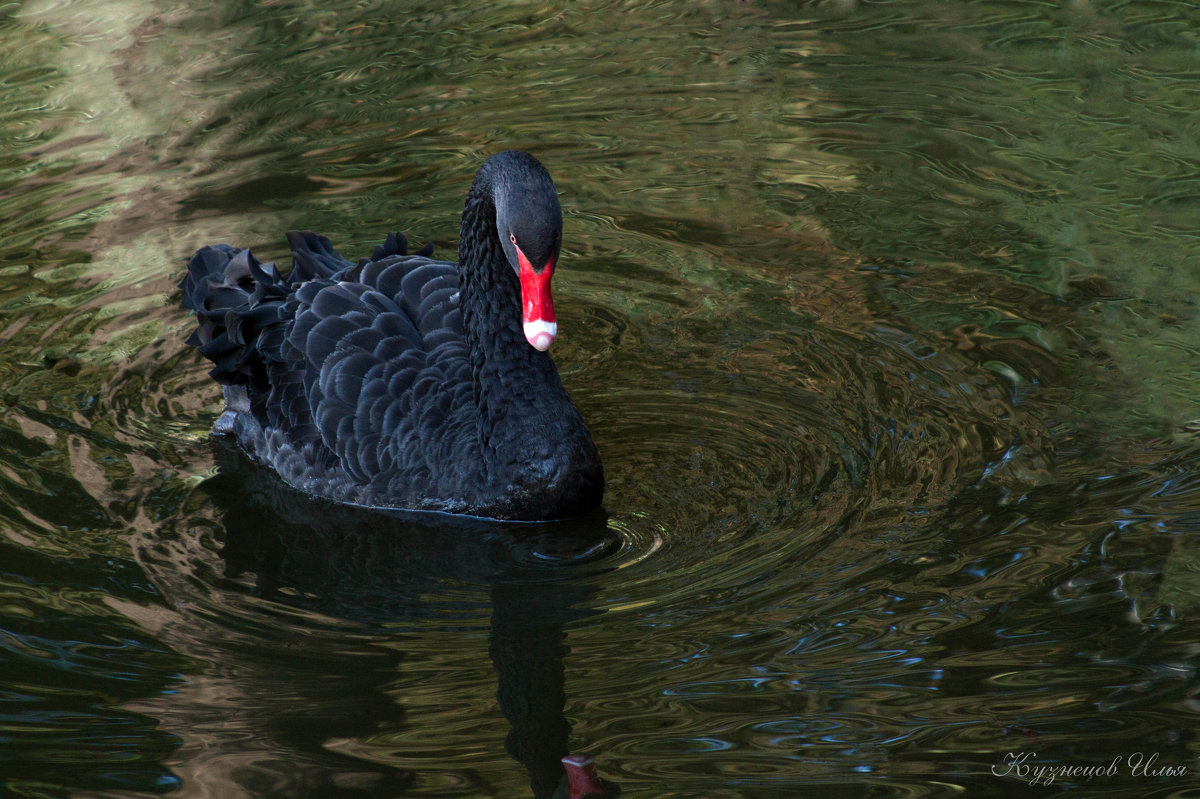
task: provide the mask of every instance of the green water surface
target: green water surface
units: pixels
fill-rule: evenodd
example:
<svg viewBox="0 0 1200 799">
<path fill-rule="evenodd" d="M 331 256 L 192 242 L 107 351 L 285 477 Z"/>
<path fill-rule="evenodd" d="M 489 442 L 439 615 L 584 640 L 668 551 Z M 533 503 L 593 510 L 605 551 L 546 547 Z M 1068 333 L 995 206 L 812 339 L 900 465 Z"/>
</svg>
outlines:
<svg viewBox="0 0 1200 799">
<path fill-rule="evenodd" d="M 1200 12 L 1187 2 L 736 2 L 270 3 L 50 0 L 0 5 L 0 797 L 523 797 L 553 793 L 561 751 L 588 752 L 629 797 L 1187 796 L 1199 782 L 1196 649 L 1200 636 Z M 556 178 L 564 211 L 564 251 L 555 283 L 560 335 L 552 354 L 601 451 L 609 481 L 604 512 L 575 523 L 522 529 L 386 517 L 307 502 L 209 436 L 221 394 L 185 340 L 190 328 L 174 289 L 194 248 L 223 240 L 287 263 L 284 230 L 317 229 L 355 258 L 397 229 L 453 258 L 463 197 L 482 159 L 509 146 L 533 151 Z"/>
</svg>

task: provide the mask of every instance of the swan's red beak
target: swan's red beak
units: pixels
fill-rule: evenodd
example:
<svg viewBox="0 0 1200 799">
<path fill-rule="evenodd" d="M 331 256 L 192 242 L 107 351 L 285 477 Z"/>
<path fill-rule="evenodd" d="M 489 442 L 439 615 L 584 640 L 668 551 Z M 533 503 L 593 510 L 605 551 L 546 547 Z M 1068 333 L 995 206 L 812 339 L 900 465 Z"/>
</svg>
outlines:
<svg viewBox="0 0 1200 799">
<path fill-rule="evenodd" d="M 523 252 L 517 247 L 522 300 L 523 332 L 529 344 L 539 351 L 547 350 L 556 336 L 557 328 L 550 288 L 550 283 L 554 266 L 553 259 L 548 260 L 540 273 L 535 272 L 530 262 Z"/>
</svg>

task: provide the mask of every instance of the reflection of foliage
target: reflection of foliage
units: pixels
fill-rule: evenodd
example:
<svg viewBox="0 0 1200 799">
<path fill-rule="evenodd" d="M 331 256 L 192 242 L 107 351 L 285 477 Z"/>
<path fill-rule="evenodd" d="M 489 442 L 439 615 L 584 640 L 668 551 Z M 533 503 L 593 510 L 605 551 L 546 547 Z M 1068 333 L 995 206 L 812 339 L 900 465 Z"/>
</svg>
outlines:
<svg viewBox="0 0 1200 799">
<path fill-rule="evenodd" d="M 48 232 L 47 217 L 53 216 L 47 205 L 62 190 L 53 179 L 40 179 L 39 169 L 29 152 L 53 139 L 62 111 L 51 107 L 46 98 L 61 79 L 53 64 L 53 55 L 63 45 L 54 36 L 3 14 L 7 9 L 0 9 L 0 101 L 0 139 L 5 143 L 0 149 L 0 197 L 19 193 L 20 205 L 10 200 L 0 205 L 0 242 L 4 243 L 0 256 L 0 274 L 11 289 L 11 277 L 26 272 L 36 241 Z M 10 46 L 18 41 L 22 46 Z"/>
<path fill-rule="evenodd" d="M 1200 227 L 1197 207 L 1200 148 L 1194 135 L 1195 83 L 1180 78 L 1195 70 L 1192 44 L 1184 33 L 1193 26 L 1174 9 L 1137 12 L 1084 2 L 1055 6 L 1013 6 L 997 3 L 927 3 L 869 6 L 815 24 L 837 50 L 795 59 L 819 88 L 812 113 L 794 121 L 824 148 L 853 159 L 857 180 L 845 188 L 806 192 L 796 207 L 822 220 L 836 244 L 870 258 L 940 264 L 1001 273 L 1044 289 L 1083 312 L 1071 321 L 1066 352 L 1082 352 L 1102 369 L 1120 368 L 1118 405 L 1105 390 L 1079 409 L 1087 416 L 1103 415 L 1123 427 L 1160 431 L 1163 418 L 1178 422 L 1198 413 L 1193 373 L 1200 322 L 1191 299 L 1200 291 L 1200 272 L 1193 246 Z M 1081 364 L 1078 380 L 1113 382 Z"/>
<path fill-rule="evenodd" d="M 1157 593 L 1157 597 L 1160 602 L 1170 605 L 1180 617 L 1191 617 L 1200 606 L 1200 551 L 1181 549 L 1168 556 L 1163 566 L 1162 583 Z"/>
</svg>

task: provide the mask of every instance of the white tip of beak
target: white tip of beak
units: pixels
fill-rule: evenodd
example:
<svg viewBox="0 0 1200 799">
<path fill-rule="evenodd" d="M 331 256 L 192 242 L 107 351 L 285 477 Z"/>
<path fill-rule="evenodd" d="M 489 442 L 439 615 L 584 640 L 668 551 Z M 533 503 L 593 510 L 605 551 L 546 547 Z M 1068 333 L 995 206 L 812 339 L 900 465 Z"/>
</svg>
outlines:
<svg viewBox="0 0 1200 799">
<path fill-rule="evenodd" d="M 550 346 L 556 336 L 557 330 L 557 322 L 547 322 L 541 319 L 523 323 L 523 332 L 529 344 L 539 351 L 546 351 Z"/>
</svg>

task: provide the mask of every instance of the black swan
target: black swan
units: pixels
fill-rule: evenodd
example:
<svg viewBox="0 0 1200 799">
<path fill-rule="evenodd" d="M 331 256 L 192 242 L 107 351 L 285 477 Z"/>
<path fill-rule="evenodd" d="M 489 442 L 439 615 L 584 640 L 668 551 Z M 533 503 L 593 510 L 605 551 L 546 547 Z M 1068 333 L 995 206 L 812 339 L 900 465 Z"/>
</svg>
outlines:
<svg viewBox="0 0 1200 799">
<path fill-rule="evenodd" d="M 224 387 L 226 409 L 213 431 L 232 434 L 249 455 L 273 468 L 289 484 L 307 493 L 354 505 L 452 513 L 506 520 L 551 520 L 578 516 L 600 505 L 605 479 L 597 450 L 547 351 L 557 329 L 549 286 L 561 247 L 562 216 L 555 187 L 545 168 L 528 153 L 509 150 L 493 156 L 478 170 L 462 214 L 458 264 L 430 259 L 431 247 L 409 256 L 405 237 L 397 233 L 356 265 L 344 260 L 326 238 L 309 233 L 287 233 L 294 265 L 287 279 L 245 250 L 223 244 L 203 247 L 193 255 L 181 285 L 184 307 L 197 313 L 198 328 L 187 341 L 215 364 L 210 375 Z"/>
</svg>

